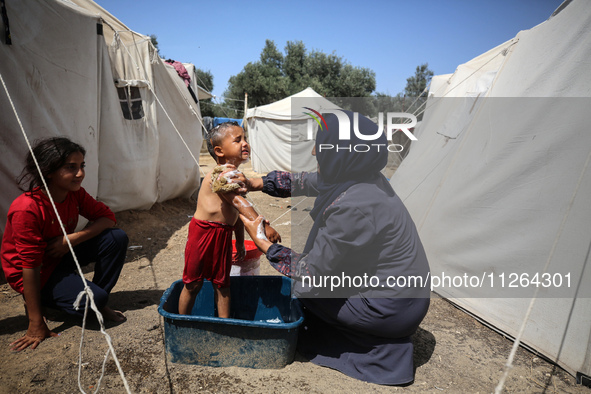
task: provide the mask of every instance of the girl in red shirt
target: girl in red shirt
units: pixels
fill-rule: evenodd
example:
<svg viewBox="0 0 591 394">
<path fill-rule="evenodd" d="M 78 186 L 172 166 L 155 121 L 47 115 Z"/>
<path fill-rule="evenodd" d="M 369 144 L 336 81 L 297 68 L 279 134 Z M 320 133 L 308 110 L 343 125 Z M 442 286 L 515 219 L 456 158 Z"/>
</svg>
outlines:
<svg viewBox="0 0 591 394">
<path fill-rule="evenodd" d="M 31 346 L 33 350 L 46 338 L 58 335 L 47 328 L 41 307 L 45 306 L 61 309 L 71 314 L 82 316 L 85 297 L 81 303 L 81 310 L 74 310 L 73 304 L 78 294 L 84 287 L 48 195 L 52 196 L 80 265 L 96 262 L 93 281 L 87 283 L 93 292 L 95 302 L 105 319 L 120 322 L 126 320 L 123 314 L 106 306 L 109 293 L 117 282 L 124 262 L 128 240 L 126 234 L 120 229 L 115 228 L 115 215 L 105 204 L 97 201 L 80 186 L 85 176 L 85 148 L 63 137 L 40 140 L 33 149 L 47 185 L 47 191 L 30 152 L 27 156 L 26 165 L 17 181 L 24 193 L 14 200 L 9 210 L 0 253 L 2 266 L 7 280 L 12 288 L 23 295 L 29 324 L 26 334 L 12 344 L 12 350 L 19 351 Z M 75 232 L 79 214 L 89 220 L 90 224 L 80 231 Z"/>
</svg>

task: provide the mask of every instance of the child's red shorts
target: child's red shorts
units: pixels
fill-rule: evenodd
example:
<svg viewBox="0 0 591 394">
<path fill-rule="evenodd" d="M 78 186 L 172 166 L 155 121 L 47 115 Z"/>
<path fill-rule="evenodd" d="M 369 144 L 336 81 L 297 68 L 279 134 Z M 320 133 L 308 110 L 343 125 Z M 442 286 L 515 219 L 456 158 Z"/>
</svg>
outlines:
<svg viewBox="0 0 591 394">
<path fill-rule="evenodd" d="M 227 287 L 230 283 L 230 279 L 232 248 L 232 237 L 234 226 L 218 222 L 199 220 L 193 218 L 189 225 L 188 237 L 185 252 L 185 265 L 183 275 L 183 283 L 191 283 L 198 280 L 207 279 L 219 287 Z"/>
</svg>

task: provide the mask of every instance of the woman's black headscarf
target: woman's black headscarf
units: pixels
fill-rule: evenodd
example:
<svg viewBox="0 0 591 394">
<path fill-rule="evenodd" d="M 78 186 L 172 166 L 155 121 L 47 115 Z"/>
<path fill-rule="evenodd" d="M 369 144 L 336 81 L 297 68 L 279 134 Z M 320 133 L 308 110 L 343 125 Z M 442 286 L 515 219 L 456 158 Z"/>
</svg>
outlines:
<svg viewBox="0 0 591 394">
<path fill-rule="evenodd" d="M 368 141 L 359 139 L 353 131 L 354 122 L 353 111 L 343 111 L 349 119 L 350 133 L 350 140 L 339 140 L 339 123 L 336 114 L 325 114 L 326 126 L 319 129 L 315 142 L 316 156 L 319 165 L 318 186 L 319 194 L 310 215 L 315 220 L 305 246 L 304 253 L 308 253 L 312 247 L 319 229 L 323 224 L 323 214 L 326 208 L 339 196 L 353 185 L 366 182 L 375 179 L 386 165 L 388 160 L 387 141 L 385 134 L 381 133 L 377 139 Z M 358 124 L 358 131 L 364 135 L 375 135 L 379 127 L 365 116 L 359 115 Z"/>
</svg>

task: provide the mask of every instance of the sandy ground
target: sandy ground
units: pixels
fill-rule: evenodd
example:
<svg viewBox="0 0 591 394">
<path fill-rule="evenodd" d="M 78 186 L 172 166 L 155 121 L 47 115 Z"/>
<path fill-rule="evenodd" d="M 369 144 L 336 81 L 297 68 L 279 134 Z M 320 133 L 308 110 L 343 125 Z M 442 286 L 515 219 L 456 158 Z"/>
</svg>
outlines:
<svg viewBox="0 0 591 394">
<path fill-rule="evenodd" d="M 165 354 L 163 320 L 157 310 L 163 291 L 182 275 L 184 250 L 189 222 L 195 207 L 195 201 L 178 199 L 155 205 L 150 211 L 127 211 L 118 213 L 118 225 L 128 233 L 131 246 L 142 246 L 129 252 L 121 277 L 110 298 L 110 305 L 126 314 L 128 321 L 119 325 L 107 324 L 107 332 L 112 339 L 114 348 L 132 392 L 149 393 L 187 393 L 192 392 L 227 393 L 307 393 L 346 392 L 350 393 L 431 392 L 453 392 L 489 393 L 494 391 L 511 348 L 512 342 L 481 324 L 446 301 L 433 296 L 430 310 L 414 338 L 416 375 L 413 383 L 405 387 L 392 387 L 370 384 L 352 379 L 336 371 L 314 365 L 296 354 L 296 361 L 281 369 L 254 369 L 234 367 L 219 368 L 177 364 L 168 361 Z M 9 344 L 25 334 L 27 326 L 21 297 L 4 284 L 0 288 L 0 393 L 78 393 L 78 359 L 83 322 L 56 312 L 50 314 L 49 327 L 61 336 L 44 341 L 37 349 L 15 353 L 10 351 Z M 524 349 L 519 349 L 515 362 L 505 386 L 506 392 L 544 392 L 591 393 L 589 389 L 577 385 L 572 376 Z M 96 390 L 107 345 L 96 321 L 90 318 L 83 336 L 81 386 L 87 393 Z M 284 214 L 294 202 L 289 199 L 280 199 L 253 192 L 250 197 L 258 210 L 274 223 L 274 227 L 282 234 L 284 245 L 292 245 L 291 223 L 296 230 L 301 220 L 292 220 L 291 213 Z M 99 392 L 110 393 L 124 392 L 124 386 L 113 360 L 109 358 Z M 277 274 L 262 258 L 261 275 Z M 212 160 L 202 154 L 200 160 L 206 172 L 212 169 Z M 294 213 L 302 214 L 309 203 L 302 201 Z M 243 169 L 248 176 L 256 176 L 247 164 Z M 91 267 L 87 267 L 87 277 L 91 278 Z"/>
</svg>

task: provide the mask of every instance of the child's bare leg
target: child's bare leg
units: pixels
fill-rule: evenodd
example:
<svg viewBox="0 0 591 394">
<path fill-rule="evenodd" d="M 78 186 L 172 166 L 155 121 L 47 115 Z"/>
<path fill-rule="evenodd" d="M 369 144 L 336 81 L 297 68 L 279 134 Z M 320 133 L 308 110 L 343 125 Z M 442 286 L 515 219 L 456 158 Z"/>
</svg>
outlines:
<svg viewBox="0 0 591 394">
<path fill-rule="evenodd" d="M 201 280 L 185 284 L 179 298 L 179 314 L 183 314 L 187 315 L 191 313 L 196 298 L 203 284 L 203 280 Z"/>
<path fill-rule="evenodd" d="M 230 288 L 228 287 L 220 288 L 214 284 L 215 293 L 214 294 L 216 304 L 218 313 L 218 317 L 223 318 L 230 318 Z"/>
</svg>

